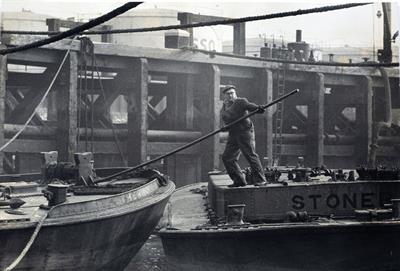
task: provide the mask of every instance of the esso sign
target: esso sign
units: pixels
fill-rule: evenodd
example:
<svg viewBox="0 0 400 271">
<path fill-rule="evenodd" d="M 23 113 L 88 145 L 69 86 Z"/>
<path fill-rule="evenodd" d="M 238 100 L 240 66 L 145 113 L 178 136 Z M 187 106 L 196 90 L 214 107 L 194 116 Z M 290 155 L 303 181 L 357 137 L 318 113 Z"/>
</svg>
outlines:
<svg viewBox="0 0 400 271">
<path fill-rule="evenodd" d="M 206 38 L 199 39 L 194 37 L 193 42 L 197 47 L 197 48 L 211 51 L 212 50 L 216 50 L 215 45 L 215 41 L 206 39 Z"/>
<path fill-rule="evenodd" d="M 212 27 L 204 27 L 200 28 L 197 28 L 193 29 L 193 42 L 195 46 L 199 49 L 208 50 L 222 51 L 222 44 L 221 40 L 216 32 Z"/>
</svg>

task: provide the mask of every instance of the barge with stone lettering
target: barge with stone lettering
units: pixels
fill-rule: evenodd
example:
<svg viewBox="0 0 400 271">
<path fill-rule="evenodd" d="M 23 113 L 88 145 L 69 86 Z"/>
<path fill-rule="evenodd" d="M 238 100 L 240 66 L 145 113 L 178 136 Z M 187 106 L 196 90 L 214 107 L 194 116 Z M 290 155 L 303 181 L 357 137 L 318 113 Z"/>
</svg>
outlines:
<svg viewBox="0 0 400 271">
<path fill-rule="evenodd" d="M 103 182 L 99 176 L 117 175 L 125 169 L 112 168 L 93 170 L 91 153 L 75 154 L 75 164 L 57 162 L 57 152 L 43 153 L 42 173 L 17 175 L 0 176 L 0 270 L 123 270 L 146 241 L 159 222 L 169 198 L 175 187 L 173 183 L 157 171 L 149 169 L 136 170 Z"/>
<path fill-rule="evenodd" d="M 381 167 L 372 169 L 360 168 L 355 171 L 334 171 L 326 169 L 299 168 L 266 170 L 266 174 L 270 181 L 268 185 L 263 187 L 248 185 L 244 187 L 230 188 L 231 180 L 227 174 L 209 173 L 209 183 L 198 183 L 178 189 L 171 197 L 169 211 L 169 226 L 160 232 L 165 253 L 169 264 L 176 270 L 400 270 L 400 216 L 399 212 L 400 192 L 400 178 L 398 169 L 386 169 Z"/>
</svg>

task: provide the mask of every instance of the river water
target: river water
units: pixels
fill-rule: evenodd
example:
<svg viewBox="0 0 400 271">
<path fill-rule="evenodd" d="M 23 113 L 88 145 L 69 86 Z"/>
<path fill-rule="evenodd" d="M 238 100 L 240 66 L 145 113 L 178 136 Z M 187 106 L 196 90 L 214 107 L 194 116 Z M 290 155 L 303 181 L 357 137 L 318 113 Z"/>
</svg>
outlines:
<svg viewBox="0 0 400 271">
<path fill-rule="evenodd" d="M 161 238 L 156 235 L 151 235 L 150 237 L 138 253 L 124 271 L 146 271 L 150 270 L 155 271 L 173 271 L 167 265 L 165 255 L 163 250 Z"/>
</svg>

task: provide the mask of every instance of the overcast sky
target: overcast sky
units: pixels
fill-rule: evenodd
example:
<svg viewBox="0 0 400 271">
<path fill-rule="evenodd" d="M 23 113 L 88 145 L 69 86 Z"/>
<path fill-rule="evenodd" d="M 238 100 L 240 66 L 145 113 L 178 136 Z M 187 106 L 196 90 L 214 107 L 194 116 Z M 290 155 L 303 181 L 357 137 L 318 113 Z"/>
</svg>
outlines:
<svg viewBox="0 0 400 271">
<path fill-rule="evenodd" d="M 347 44 L 351 46 L 373 46 L 373 36 L 375 36 L 375 47 L 381 47 L 382 39 L 382 25 L 383 17 L 379 18 L 375 15 L 381 8 L 381 4 L 377 2 L 371 5 L 317 14 L 305 15 L 293 17 L 252 22 L 246 23 L 246 37 L 256 37 L 263 34 L 268 37 L 283 38 L 294 42 L 296 29 L 303 29 L 303 40 L 325 46 L 329 45 L 334 46 Z M 304 1 L 300 3 L 290 3 L 282 1 L 245 2 L 241 1 L 227 2 L 203 1 L 199 4 L 193 1 L 187 2 L 148 1 L 140 5 L 136 9 L 163 8 L 189 12 L 228 17 L 243 17 L 303 9 L 338 4 L 345 2 L 328 2 Z M 26 9 L 38 13 L 64 18 L 70 17 L 81 18 L 93 18 L 105 13 L 125 3 L 127 1 L 111 0 L 106 1 L 92 0 L 81 1 L 71 0 L 67 1 L 49 0 L 0 0 L 0 10 L 5 11 L 19 11 Z M 392 33 L 399 28 L 399 3 L 392 2 Z M 232 39 L 232 35 L 229 30 L 220 33 L 222 40 Z"/>
</svg>

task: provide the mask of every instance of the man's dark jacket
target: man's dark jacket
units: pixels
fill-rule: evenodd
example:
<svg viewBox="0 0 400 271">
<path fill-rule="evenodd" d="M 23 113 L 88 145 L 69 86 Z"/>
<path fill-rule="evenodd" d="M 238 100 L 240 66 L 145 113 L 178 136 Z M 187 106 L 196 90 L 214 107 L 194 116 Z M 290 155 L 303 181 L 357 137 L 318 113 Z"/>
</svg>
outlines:
<svg viewBox="0 0 400 271">
<path fill-rule="evenodd" d="M 245 115 L 250 111 L 253 111 L 260 108 L 258 105 L 250 102 L 245 98 L 238 98 L 229 104 L 224 103 L 221 112 L 221 116 L 224 123 L 228 124 L 236 120 Z M 253 125 L 252 121 L 248 118 L 246 118 L 235 125 L 229 129 L 229 132 L 235 134 L 248 131 L 253 129 Z"/>
</svg>

